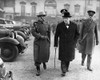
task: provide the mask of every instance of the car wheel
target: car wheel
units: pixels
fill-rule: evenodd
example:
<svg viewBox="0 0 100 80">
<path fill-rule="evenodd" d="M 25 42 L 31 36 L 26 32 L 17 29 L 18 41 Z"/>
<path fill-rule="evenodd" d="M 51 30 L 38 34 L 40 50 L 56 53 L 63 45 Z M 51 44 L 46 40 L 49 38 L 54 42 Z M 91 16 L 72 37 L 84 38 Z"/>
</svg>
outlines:
<svg viewBox="0 0 100 80">
<path fill-rule="evenodd" d="M 14 45 L 10 43 L 7 43 L 0 46 L 1 47 L 1 51 L 0 55 L 3 60 L 4 61 L 9 62 L 14 60 L 14 58 L 15 60 L 18 55 L 18 50 L 17 46 Z"/>
</svg>

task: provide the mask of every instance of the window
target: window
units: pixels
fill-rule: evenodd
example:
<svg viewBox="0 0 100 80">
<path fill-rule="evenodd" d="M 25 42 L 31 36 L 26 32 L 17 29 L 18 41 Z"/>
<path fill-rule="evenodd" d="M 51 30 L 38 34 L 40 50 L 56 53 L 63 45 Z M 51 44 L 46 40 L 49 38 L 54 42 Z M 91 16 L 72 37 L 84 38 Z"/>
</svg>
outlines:
<svg viewBox="0 0 100 80">
<path fill-rule="evenodd" d="M 32 6 L 32 16 L 35 16 L 36 12 L 36 6 Z"/>
<path fill-rule="evenodd" d="M 88 0 L 88 5 L 91 5 L 92 4 L 92 0 Z"/>
<path fill-rule="evenodd" d="M 25 5 L 21 5 L 21 16 L 25 16 Z"/>
<path fill-rule="evenodd" d="M 37 3 L 33 2 L 30 4 L 32 5 L 31 10 L 31 15 L 34 16 L 36 15 L 36 7 Z"/>
<path fill-rule="evenodd" d="M 10 7 L 14 6 L 14 0 L 0 0 L 0 1 L 4 1 L 4 6 L 6 7 Z"/>
<path fill-rule="evenodd" d="M 75 9 L 75 13 L 79 13 L 80 11 L 80 6 L 81 5 L 78 4 L 74 5 Z"/>
<path fill-rule="evenodd" d="M 25 16 L 25 7 L 26 3 L 24 2 L 20 2 L 21 6 L 21 16 Z"/>
</svg>

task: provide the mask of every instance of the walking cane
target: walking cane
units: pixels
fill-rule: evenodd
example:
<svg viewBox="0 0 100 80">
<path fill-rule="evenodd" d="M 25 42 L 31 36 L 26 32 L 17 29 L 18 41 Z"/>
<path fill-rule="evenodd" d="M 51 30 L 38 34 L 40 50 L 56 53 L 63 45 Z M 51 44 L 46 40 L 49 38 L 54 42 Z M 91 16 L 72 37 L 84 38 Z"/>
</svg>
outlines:
<svg viewBox="0 0 100 80">
<path fill-rule="evenodd" d="M 54 70 L 56 67 L 56 49 L 55 47 L 55 51 L 54 60 Z"/>
</svg>

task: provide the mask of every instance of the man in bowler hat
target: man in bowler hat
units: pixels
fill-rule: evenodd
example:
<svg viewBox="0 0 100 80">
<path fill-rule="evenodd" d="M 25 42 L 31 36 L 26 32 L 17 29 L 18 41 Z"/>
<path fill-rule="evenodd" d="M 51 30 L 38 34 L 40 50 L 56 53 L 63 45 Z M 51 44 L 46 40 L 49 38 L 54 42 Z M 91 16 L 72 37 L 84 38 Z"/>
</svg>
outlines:
<svg viewBox="0 0 100 80">
<path fill-rule="evenodd" d="M 54 39 L 54 47 L 57 48 L 59 44 L 59 59 L 61 62 L 61 69 L 62 73 L 61 76 L 65 76 L 66 72 L 68 72 L 70 61 L 72 61 L 75 57 L 75 48 L 76 44 L 79 34 L 77 27 L 77 25 L 71 21 L 70 20 L 71 16 L 69 12 L 67 10 L 62 17 L 63 17 L 63 21 L 58 24 L 56 30 L 55 36 Z"/>
<path fill-rule="evenodd" d="M 91 62 L 93 51 L 95 44 L 95 42 L 97 46 L 99 42 L 98 40 L 98 36 L 97 25 L 95 21 L 94 22 L 93 17 L 95 13 L 95 11 L 93 10 L 88 10 L 87 12 L 89 16 L 85 21 L 84 19 L 84 23 L 83 21 L 81 30 L 80 39 L 80 47 L 79 52 L 82 53 L 82 58 L 81 65 L 84 66 L 84 62 L 87 55 L 87 70 L 92 71 L 91 66 Z"/>
<path fill-rule="evenodd" d="M 46 69 L 47 68 L 46 63 L 47 61 L 48 63 L 50 52 L 50 28 L 49 24 L 45 21 L 44 17 L 47 16 L 42 12 L 40 12 L 38 16 L 37 14 L 38 20 L 37 21 L 33 23 L 32 31 L 32 35 L 35 37 L 34 44 L 34 60 L 37 71 L 36 75 L 39 76 L 40 74 L 40 64 L 43 63 L 43 68 Z"/>
</svg>

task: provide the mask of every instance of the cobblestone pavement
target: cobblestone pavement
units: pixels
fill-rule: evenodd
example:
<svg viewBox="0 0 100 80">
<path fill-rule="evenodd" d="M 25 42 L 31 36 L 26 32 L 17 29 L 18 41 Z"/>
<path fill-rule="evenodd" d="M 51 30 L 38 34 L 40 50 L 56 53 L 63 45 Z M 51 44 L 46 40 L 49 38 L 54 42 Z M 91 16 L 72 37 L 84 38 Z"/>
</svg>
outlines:
<svg viewBox="0 0 100 80">
<path fill-rule="evenodd" d="M 33 39 L 35 38 L 31 37 L 31 40 L 27 42 L 28 44 L 28 48 L 25 52 L 24 54 L 20 54 L 17 59 L 13 62 L 7 62 L 5 63 L 6 69 L 7 71 L 11 70 L 13 72 L 13 76 L 14 80 L 100 80 L 100 45 L 95 47 L 93 56 L 92 65 L 93 71 L 91 72 L 87 71 L 86 68 L 86 63 L 85 66 L 81 66 L 80 64 L 81 60 L 81 54 L 77 52 L 79 51 L 77 49 L 76 52 L 76 56 L 75 60 L 71 62 L 69 69 L 69 72 L 65 74 L 67 75 L 65 77 L 61 77 L 60 62 L 56 57 L 56 69 L 54 69 L 54 53 L 55 55 L 54 51 L 53 42 L 53 36 L 51 40 L 52 41 L 51 44 L 51 50 L 50 59 L 48 63 L 47 64 L 47 68 L 48 66 L 47 70 L 44 70 L 41 64 L 41 74 L 38 78 L 35 73 L 36 73 L 36 70 L 34 65 L 33 56 Z"/>
</svg>

